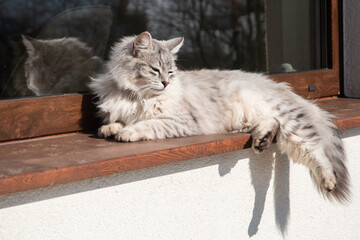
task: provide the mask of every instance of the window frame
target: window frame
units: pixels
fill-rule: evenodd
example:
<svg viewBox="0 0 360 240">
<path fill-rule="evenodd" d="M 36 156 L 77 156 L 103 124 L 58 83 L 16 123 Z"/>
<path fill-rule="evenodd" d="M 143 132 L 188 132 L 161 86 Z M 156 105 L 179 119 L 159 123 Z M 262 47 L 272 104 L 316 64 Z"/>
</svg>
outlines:
<svg viewBox="0 0 360 240">
<path fill-rule="evenodd" d="M 93 103 L 93 97 L 89 94 L 66 94 L 61 95 L 5 100 L 0 100 L 0 110 L 1 114 L 0 123 L 0 141 L 5 141 L 57 134 L 95 129 L 99 124 L 99 120 L 95 118 L 96 113 L 96 109 Z M 327 10 L 329 14 L 328 37 L 329 42 L 328 53 L 331 68 L 302 72 L 270 75 L 269 77 L 274 80 L 280 82 L 287 82 L 293 87 L 295 92 L 305 98 L 310 99 L 340 95 L 339 45 L 339 23 L 338 0 L 328 0 L 329 5 Z M 315 90 L 312 89 L 315 85 Z"/>
<path fill-rule="evenodd" d="M 330 26 L 327 26 L 328 38 L 328 43 L 329 45 L 327 50 L 330 68 L 301 72 L 285 74 L 275 74 L 269 76 L 274 80 L 280 82 L 287 82 L 293 87 L 295 92 L 305 98 L 310 99 L 333 96 L 336 96 L 340 94 L 340 83 L 339 48 L 339 15 L 338 11 L 339 7 L 338 4 L 339 4 L 338 0 L 328 0 L 329 4 L 328 3 L 329 22 Z M 317 90 L 312 91 L 309 86 L 315 86 Z"/>
</svg>

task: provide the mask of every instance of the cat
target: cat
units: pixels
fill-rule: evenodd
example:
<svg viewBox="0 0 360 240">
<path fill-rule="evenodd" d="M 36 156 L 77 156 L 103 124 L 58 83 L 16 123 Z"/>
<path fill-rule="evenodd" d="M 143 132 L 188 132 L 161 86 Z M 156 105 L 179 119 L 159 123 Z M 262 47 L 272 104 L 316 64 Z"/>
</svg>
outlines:
<svg viewBox="0 0 360 240">
<path fill-rule="evenodd" d="M 27 57 L 24 66 L 25 75 L 27 86 L 36 96 L 60 93 L 64 93 L 83 92 L 88 91 L 89 76 L 93 76 L 100 72 L 103 65 L 102 59 L 94 55 L 93 50 L 84 43 L 76 38 L 70 37 L 57 39 L 45 40 L 36 39 L 26 36 L 22 36 L 22 40 L 27 50 Z"/>
<path fill-rule="evenodd" d="M 332 116 L 312 103 L 295 94 L 287 84 L 274 82 L 262 74 L 244 72 L 240 70 L 215 70 L 179 71 L 175 65 L 176 55 L 184 41 L 182 37 L 161 41 L 152 38 L 150 32 L 144 32 L 138 36 L 126 37 L 115 44 L 105 68 L 105 72 L 91 79 L 90 88 L 97 98 L 98 113 L 105 124 L 98 129 L 98 137 L 113 137 L 118 141 L 128 142 L 230 132 L 236 131 L 252 133 L 252 149 L 258 154 L 269 147 L 275 136 L 280 150 L 296 162 L 306 165 L 319 191 L 330 200 L 334 199 L 341 203 L 350 200 L 350 179 L 346 164 L 346 158 L 340 131 L 331 121 Z"/>
</svg>

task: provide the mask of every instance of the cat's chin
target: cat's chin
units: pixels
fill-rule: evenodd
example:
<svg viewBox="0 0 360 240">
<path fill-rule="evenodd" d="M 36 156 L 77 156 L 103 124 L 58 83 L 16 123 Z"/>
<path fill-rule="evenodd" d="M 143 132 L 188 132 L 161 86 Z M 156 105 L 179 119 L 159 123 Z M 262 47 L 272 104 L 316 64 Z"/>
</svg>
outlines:
<svg viewBox="0 0 360 240">
<path fill-rule="evenodd" d="M 154 92 L 155 93 L 160 93 L 160 94 L 166 89 L 162 88 L 156 88 L 152 89 Z"/>
<path fill-rule="evenodd" d="M 152 90 L 153 94 L 157 95 L 161 95 L 165 90 L 166 89 L 162 87 L 160 88 L 152 88 Z"/>
</svg>

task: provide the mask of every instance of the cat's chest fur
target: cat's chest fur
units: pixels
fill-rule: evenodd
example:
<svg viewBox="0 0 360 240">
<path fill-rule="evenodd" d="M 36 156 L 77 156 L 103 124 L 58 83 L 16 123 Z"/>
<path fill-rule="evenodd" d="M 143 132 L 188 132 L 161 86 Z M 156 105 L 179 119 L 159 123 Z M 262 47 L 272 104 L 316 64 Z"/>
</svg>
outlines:
<svg viewBox="0 0 360 240">
<path fill-rule="evenodd" d="M 160 118 L 168 114 L 166 108 L 167 105 L 169 105 L 169 102 L 162 98 L 156 98 L 147 100 L 143 100 L 131 101 L 126 98 L 120 97 L 117 101 L 108 104 L 114 106 L 120 106 L 117 111 L 109 111 L 110 117 L 110 122 L 119 121 L 127 125 L 132 124 L 136 122 L 149 119 Z"/>
<path fill-rule="evenodd" d="M 169 105 L 167 99 L 161 98 L 154 98 L 156 99 L 144 100 L 140 103 L 141 105 L 141 109 L 142 113 L 140 113 L 140 116 L 143 120 L 156 118 L 160 118 L 163 116 L 167 115 L 167 110 L 166 105 Z"/>
</svg>

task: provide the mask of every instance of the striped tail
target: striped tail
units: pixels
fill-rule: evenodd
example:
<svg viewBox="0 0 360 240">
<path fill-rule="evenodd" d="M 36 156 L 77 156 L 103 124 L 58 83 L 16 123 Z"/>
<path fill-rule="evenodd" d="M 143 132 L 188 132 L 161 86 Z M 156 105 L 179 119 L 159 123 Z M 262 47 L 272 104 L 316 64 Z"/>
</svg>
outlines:
<svg viewBox="0 0 360 240">
<path fill-rule="evenodd" d="M 349 201 L 350 195 L 350 179 L 346 164 L 346 157 L 341 136 L 341 132 L 331 120 L 333 116 L 322 110 L 314 104 L 302 99 L 297 102 L 292 114 L 286 118 L 282 119 L 279 116 L 280 128 L 277 135 L 277 141 L 281 151 L 287 153 L 290 158 L 294 161 L 305 165 L 309 168 L 311 176 L 317 188 L 324 196 L 330 200 L 335 200 L 341 203 Z"/>
</svg>

